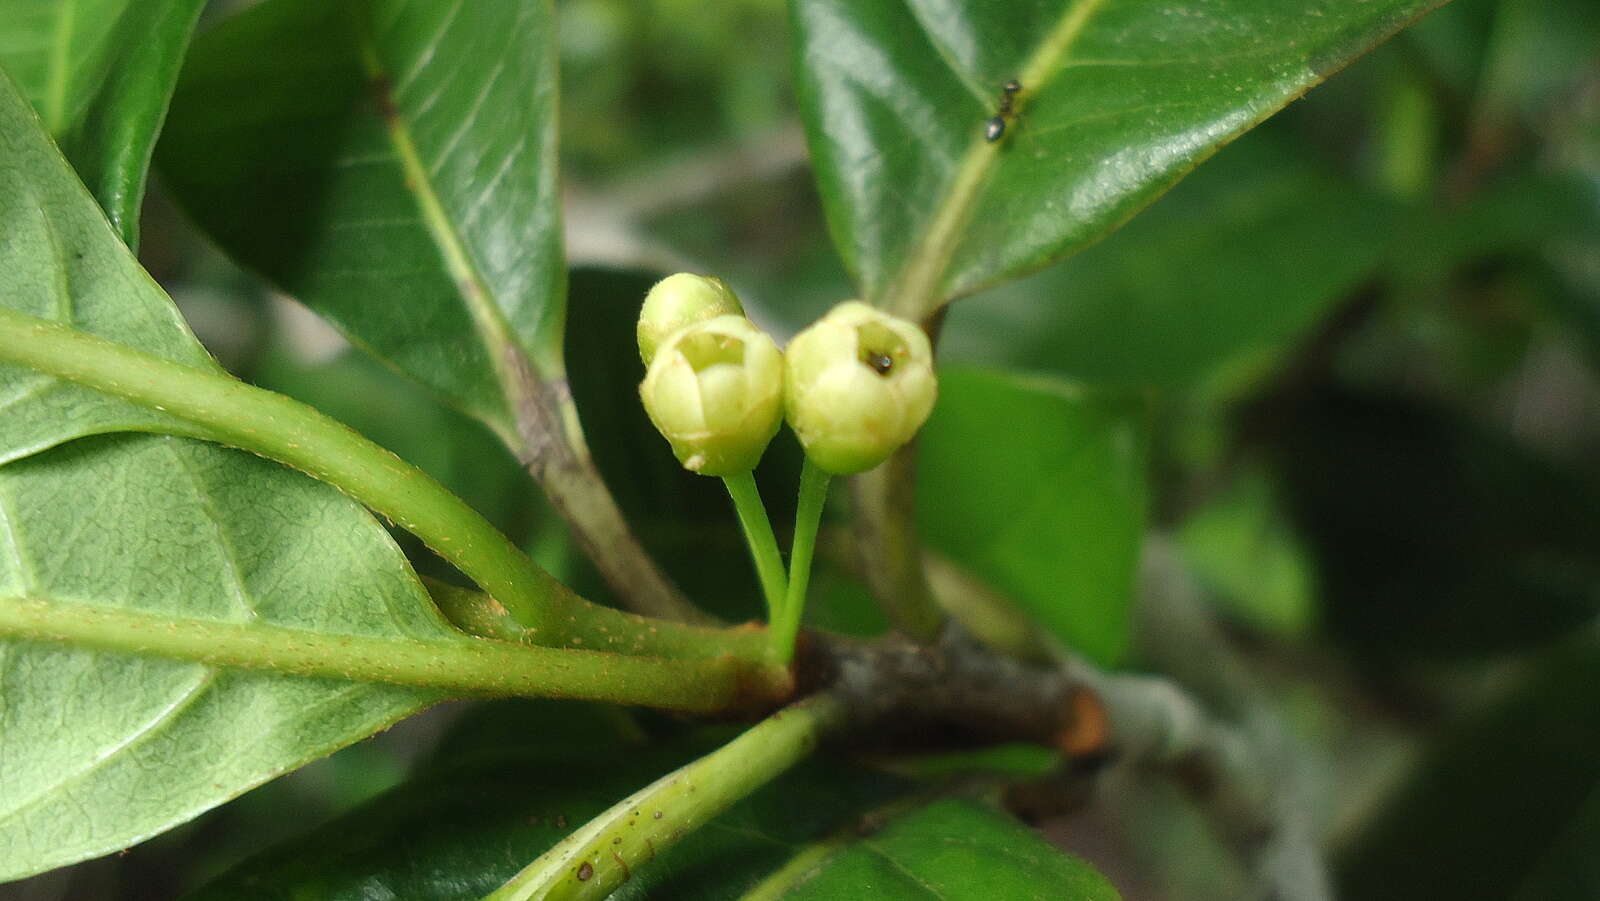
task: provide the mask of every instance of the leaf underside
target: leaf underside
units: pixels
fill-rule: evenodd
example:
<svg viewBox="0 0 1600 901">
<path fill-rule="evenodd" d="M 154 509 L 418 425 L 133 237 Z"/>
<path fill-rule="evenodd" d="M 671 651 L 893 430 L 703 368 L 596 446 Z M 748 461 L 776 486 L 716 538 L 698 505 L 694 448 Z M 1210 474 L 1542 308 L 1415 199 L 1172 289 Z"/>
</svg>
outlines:
<svg viewBox="0 0 1600 901">
<path fill-rule="evenodd" d="M 0 605 L 25 598 L 213 620 L 291 626 L 335 634 L 431 639 L 451 635 L 388 534 L 366 511 L 334 489 L 247 453 L 180 438 L 105 433 L 160 430 L 171 425 L 161 415 L 15 367 L 0 366 L 0 542 Z M 243 672 L 17 640 L 0 641 L 0 881 L 123 848 L 382 727 L 435 699 L 427 692 Z M 216 369 L 167 298 L 142 270 L 44 132 L 32 109 L 7 79 L 0 79 L 0 303 L 200 368 Z"/>
<path fill-rule="evenodd" d="M 352 501 L 272 462 L 187 439 L 151 436 L 89 437 L 0 469 L 0 602 L 27 597 L 221 621 L 293 626 L 325 633 L 432 639 L 447 634 L 386 532 Z M 273 675 L 16 640 L 0 642 L 0 736 L 0 881 L 119 849 L 168 828 L 265 781 L 388 725 L 437 698 L 423 691 Z"/>
</svg>

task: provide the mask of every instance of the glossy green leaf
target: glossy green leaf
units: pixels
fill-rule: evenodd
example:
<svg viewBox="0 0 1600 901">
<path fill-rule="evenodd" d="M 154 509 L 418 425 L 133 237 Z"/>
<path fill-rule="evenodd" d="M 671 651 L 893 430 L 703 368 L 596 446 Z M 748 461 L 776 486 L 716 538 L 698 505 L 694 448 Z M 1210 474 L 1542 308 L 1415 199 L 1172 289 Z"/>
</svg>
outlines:
<svg viewBox="0 0 1600 901">
<path fill-rule="evenodd" d="M 1011 597 L 1061 641 L 1103 664 L 1121 657 L 1128 639 L 1133 577 L 1145 516 L 1145 405 L 1129 396 L 1095 392 L 1057 381 L 964 369 L 946 369 L 940 373 L 940 399 L 920 439 L 919 525 L 930 546 Z"/>
<path fill-rule="evenodd" d="M 1391 204 L 1325 169 L 1268 127 L 1223 150 L 1217 157 L 1105 241 L 1038 275 L 999 287 L 951 309 L 940 350 L 948 360 L 1025 368 L 1098 383 L 1181 389 L 1236 370 L 1268 364 L 1381 267 L 1398 219 Z"/>
<path fill-rule="evenodd" d="M 1178 6 L 1117 0 L 1050 0 L 997 4 L 941 0 L 794 0 L 802 109 L 833 237 L 866 296 L 907 311 L 923 311 L 947 296 L 970 292 L 1080 250 L 1131 216 L 1215 151 L 1441 0 L 1215 0 Z M 1023 85 L 1003 140 L 986 142 L 984 123 L 996 114 L 1003 83 L 1016 77 Z"/>
<path fill-rule="evenodd" d="M 940 800 L 891 821 L 881 829 L 850 842 L 810 867 L 802 867 L 777 891 L 756 897 L 779 897 L 793 901 L 847 901 L 865 896 L 896 901 L 1014 899 L 1018 901 L 1114 901 L 1121 896 L 1102 875 L 1078 859 L 1066 855 L 1015 820 L 987 806 L 969 800 Z"/>
<path fill-rule="evenodd" d="M 549 0 L 372 0 L 353 4 L 271 0 L 223 22 L 197 40 L 183 73 L 157 159 L 176 196 L 232 257 L 267 276 L 334 323 L 355 342 L 431 388 L 516 443 L 511 413 L 497 374 L 525 354 L 547 369 L 558 369 L 563 301 L 554 151 L 555 52 Z"/>
<path fill-rule="evenodd" d="M 128 0 L 7 0 L 1 8 L 7 25 L 0 48 L 0 60 L 36 108 L 50 133 L 58 135 L 65 132 L 87 107 L 99 81 L 105 76 L 100 61 L 109 52 L 118 18 L 129 4 Z"/>
<path fill-rule="evenodd" d="M 129 247 L 137 244 L 140 210 L 150 158 L 190 35 L 205 0 L 3 0 L 0 4 L 0 62 L 13 75 Z"/>
<path fill-rule="evenodd" d="M 181 439 L 99 433 L 163 428 L 161 415 L 12 366 L 0 372 L 0 604 L 28 598 L 222 621 L 290 625 L 335 634 L 405 637 L 451 636 L 386 531 L 362 509 L 332 488 L 243 452 Z M 373 732 L 431 699 L 423 692 L 248 673 L 21 641 L 0 642 L 0 742 L 0 881 L 125 847 L 305 762 Z M 0 302 L 200 368 L 215 368 L 166 297 L 134 260 L 7 79 L 0 80 L 0 286 Z"/>
</svg>

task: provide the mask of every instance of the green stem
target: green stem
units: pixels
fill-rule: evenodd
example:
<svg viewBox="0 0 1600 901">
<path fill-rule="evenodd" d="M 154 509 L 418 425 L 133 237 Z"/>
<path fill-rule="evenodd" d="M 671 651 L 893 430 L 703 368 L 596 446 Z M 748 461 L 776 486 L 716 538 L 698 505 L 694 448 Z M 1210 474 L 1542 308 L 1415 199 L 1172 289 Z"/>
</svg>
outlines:
<svg viewBox="0 0 1600 901">
<path fill-rule="evenodd" d="M 807 458 L 802 469 L 796 518 L 791 554 L 788 590 L 782 608 L 771 624 L 769 636 L 776 662 L 787 664 L 793 657 L 795 643 L 804 609 L 817 536 L 831 476 Z"/>
<path fill-rule="evenodd" d="M 750 629 L 710 629 L 644 618 L 592 604 L 575 594 L 532 561 L 475 510 L 421 470 L 309 406 L 218 373 L 192 368 L 49 321 L 0 308 L 0 362 L 17 363 L 166 413 L 174 422 L 151 430 L 206 439 L 237 447 L 291 466 L 334 486 L 413 534 L 483 588 L 541 643 L 660 656 L 714 656 L 732 654 L 753 660 L 765 659 L 765 637 Z"/>
<path fill-rule="evenodd" d="M 419 640 L 340 635 L 254 623 L 219 622 L 28 598 L 0 597 L 0 636 L 222 666 L 271 671 L 299 676 L 379 683 L 475 695 L 559 697 L 696 712 L 717 712 L 761 702 L 762 681 L 781 695 L 783 678 L 774 666 L 756 670 L 733 658 L 674 660 L 518 645 L 472 638 Z"/>
<path fill-rule="evenodd" d="M 665 776 L 607 810 L 551 848 L 494 893 L 484 901 L 583 901 L 605 898 L 641 866 L 751 792 L 804 758 L 827 732 L 845 723 L 845 704 L 831 696 L 821 694 L 783 710 L 756 725 L 725 746 Z"/>
<path fill-rule="evenodd" d="M 772 528 L 752 472 L 723 477 L 723 480 L 733 501 L 741 527 L 757 571 L 766 603 L 769 623 L 776 621 L 785 597 L 787 582 L 783 563 Z"/>
</svg>

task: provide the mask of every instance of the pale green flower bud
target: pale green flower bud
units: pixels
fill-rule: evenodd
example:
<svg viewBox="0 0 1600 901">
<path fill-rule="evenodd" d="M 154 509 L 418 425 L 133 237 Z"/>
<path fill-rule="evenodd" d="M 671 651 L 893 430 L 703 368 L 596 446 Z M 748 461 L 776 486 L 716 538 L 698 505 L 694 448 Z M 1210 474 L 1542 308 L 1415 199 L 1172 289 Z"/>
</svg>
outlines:
<svg viewBox="0 0 1600 901">
<path fill-rule="evenodd" d="M 652 422 L 668 440 L 676 456 L 687 469 L 704 475 L 729 476 L 753 470 L 783 420 L 783 357 L 773 340 L 740 315 L 725 315 L 678 329 L 660 346 L 640 387 L 641 399 Z"/>
<path fill-rule="evenodd" d="M 646 366 L 650 365 L 659 347 L 678 330 L 692 324 L 727 315 L 744 316 L 744 311 L 736 295 L 720 279 L 686 273 L 679 273 L 667 277 L 653 286 L 645 298 L 637 325 L 637 340 L 641 357 Z"/>
<path fill-rule="evenodd" d="M 786 349 L 786 407 L 788 420 L 813 463 L 834 474 L 852 474 L 874 468 L 911 439 L 930 414 L 937 392 L 930 345 L 925 333 L 916 325 L 856 301 L 845 301 L 795 337 Z"/>
</svg>

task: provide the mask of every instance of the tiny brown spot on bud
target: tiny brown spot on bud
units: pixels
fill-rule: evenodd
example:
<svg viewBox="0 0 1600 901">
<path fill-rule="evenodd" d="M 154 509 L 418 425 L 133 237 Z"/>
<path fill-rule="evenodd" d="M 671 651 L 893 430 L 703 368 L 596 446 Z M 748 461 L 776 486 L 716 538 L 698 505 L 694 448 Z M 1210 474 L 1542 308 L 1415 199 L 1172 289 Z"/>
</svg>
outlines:
<svg viewBox="0 0 1600 901">
<path fill-rule="evenodd" d="M 588 881 L 593 875 L 593 866 L 586 861 L 580 865 L 577 871 L 576 876 L 579 881 Z"/>
</svg>

